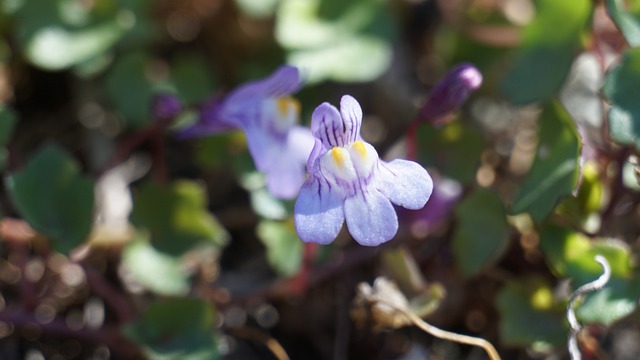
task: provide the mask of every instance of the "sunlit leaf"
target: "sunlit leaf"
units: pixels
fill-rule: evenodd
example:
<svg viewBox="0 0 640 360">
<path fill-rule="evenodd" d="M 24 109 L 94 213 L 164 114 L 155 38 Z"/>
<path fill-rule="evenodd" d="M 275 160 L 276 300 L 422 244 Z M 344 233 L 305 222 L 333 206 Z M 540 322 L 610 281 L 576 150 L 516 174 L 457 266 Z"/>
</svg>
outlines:
<svg viewBox="0 0 640 360">
<path fill-rule="evenodd" d="M 156 293 L 164 295 L 183 295 L 187 293 L 189 289 L 189 284 L 186 272 L 182 266 L 179 258 L 161 252 L 156 249 L 145 239 L 139 239 L 128 244 L 123 251 L 122 260 L 124 265 L 131 275 L 133 279 L 148 289 Z"/>
<path fill-rule="evenodd" d="M 276 33 L 277 40 L 288 52 L 288 62 L 305 70 L 308 82 L 316 82 L 324 80 L 333 80 L 346 82 L 355 81 L 370 81 L 382 74 L 389 67 L 391 56 L 391 47 L 390 43 L 395 31 L 384 2 L 377 0 L 360 0 L 345 2 L 334 0 L 323 1 L 315 0 L 286 0 L 281 3 L 277 14 Z"/>
<path fill-rule="evenodd" d="M 93 218 L 94 196 L 94 184 L 92 180 L 81 175 L 76 162 L 72 157 L 56 145 L 47 145 L 36 153 L 22 169 L 10 175 L 7 179 L 7 189 L 15 206 L 19 212 L 30 225 L 50 239 L 53 249 L 63 253 L 67 253 L 85 241 L 91 229 Z"/>
<path fill-rule="evenodd" d="M 499 293 L 496 302 L 499 313 L 500 338 L 506 345 L 529 346 L 539 350 L 548 350 L 552 346 L 563 345 L 566 341 L 569 327 L 564 319 L 565 305 L 555 302 L 552 288 L 541 278 L 526 278 L 526 279 L 509 282 Z"/>
<path fill-rule="evenodd" d="M 625 243 L 608 239 L 591 240 L 585 236 L 567 229 L 556 226 L 547 226 L 540 233 L 540 244 L 544 254 L 554 273 L 561 278 L 570 278 L 574 289 L 598 278 L 603 272 L 602 266 L 595 261 L 595 256 L 600 255 L 606 258 L 612 270 L 612 277 L 609 283 L 601 291 L 587 295 L 585 301 L 577 310 L 577 314 L 582 321 L 610 324 L 629 314 L 636 309 L 638 296 L 640 298 L 640 277 L 637 269 L 633 269 L 630 251 Z"/>
<path fill-rule="evenodd" d="M 579 157 L 580 145 L 577 131 L 571 118 L 561 105 L 554 102 L 546 106 L 539 119 L 540 124 L 539 141 L 538 149 L 535 160 L 529 173 L 519 189 L 511 205 L 511 213 L 516 213 L 528 212 L 537 223 L 544 220 L 552 211 L 561 198 L 573 193 L 577 185 L 580 171 Z"/>
<path fill-rule="evenodd" d="M 458 222 L 454 232 L 452 245 L 458 267 L 462 273 L 468 276 L 473 275 L 499 258 L 507 247 L 509 233 L 505 213 L 502 202 L 493 192 L 483 189 L 479 189 L 461 202 L 456 209 L 456 215 Z"/>
<path fill-rule="evenodd" d="M 117 9 L 113 8 L 107 16 L 100 16 L 91 12 L 91 7 L 81 7 L 75 2 L 60 0 L 54 0 L 43 2 L 35 0 L 28 0 L 17 10 L 17 32 L 25 53 L 30 62 L 37 66 L 47 70 L 62 70 L 101 55 L 110 49 L 123 35 L 129 27 L 117 19 Z"/>
<path fill-rule="evenodd" d="M 640 1 L 636 0 L 606 0 L 605 5 L 608 13 L 622 33 L 627 41 L 632 47 L 636 47 L 640 45 Z"/>
<path fill-rule="evenodd" d="M 623 56 L 620 64 L 607 74 L 602 91 L 604 95 L 611 103 L 611 107 L 609 113 L 609 130 L 611 138 L 619 144 L 634 145 L 640 149 L 640 104 L 637 100 L 640 95 L 640 87 L 637 86 L 640 82 L 640 48 L 635 48 L 626 50 Z"/>
<path fill-rule="evenodd" d="M 592 11 L 592 2 L 588 0 L 538 0 L 536 4 L 536 15 L 532 22 L 523 30 L 521 45 L 517 50 L 513 64 L 503 80 L 502 89 L 505 96 L 514 104 L 524 104 L 547 100 L 554 96 L 563 83 L 570 69 L 574 56 L 581 45 L 580 40 L 581 34 L 588 22 Z"/>
<path fill-rule="evenodd" d="M 302 261 L 303 247 L 302 242 L 298 237 L 292 223 L 290 222 L 263 221 L 258 224 L 257 231 L 258 236 L 267 249 L 267 259 L 272 268 L 282 276 L 290 276 L 296 274 L 300 268 Z"/>
<path fill-rule="evenodd" d="M 123 332 L 126 337 L 143 348 L 147 356 L 153 360 L 169 360 L 173 359 L 196 360 L 214 360 L 219 358 L 217 346 L 214 335 L 215 321 L 215 313 L 211 305 L 199 299 L 178 298 L 152 303 L 143 315 L 134 322 L 124 326 Z"/>
<path fill-rule="evenodd" d="M 170 186 L 162 186 L 152 183 L 145 184 L 138 190 L 134 197 L 134 209 L 131 215 L 131 220 L 137 227 L 144 228 L 150 231 L 153 246 L 160 251 L 175 256 L 180 255 L 203 242 L 211 242 L 218 245 L 224 244 L 228 235 L 218 222 L 206 209 L 206 196 L 205 189 L 197 183 L 184 180 L 175 182 Z"/>
</svg>

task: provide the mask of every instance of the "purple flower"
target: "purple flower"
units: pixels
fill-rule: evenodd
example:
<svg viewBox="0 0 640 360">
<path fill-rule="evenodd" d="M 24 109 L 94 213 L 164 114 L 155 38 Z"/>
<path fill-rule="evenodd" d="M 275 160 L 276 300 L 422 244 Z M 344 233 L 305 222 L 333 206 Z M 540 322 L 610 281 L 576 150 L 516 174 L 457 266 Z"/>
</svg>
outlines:
<svg viewBox="0 0 640 360">
<path fill-rule="evenodd" d="M 457 66 L 446 75 L 437 85 L 425 102 L 418 115 L 418 120 L 429 122 L 438 125 L 442 125 L 448 121 L 447 115 L 461 107 L 472 92 L 480 87 L 482 83 L 482 74 L 473 66 L 469 64 L 462 64 Z"/>
<path fill-rule="evenodd" d="M 151 111 L 154 117 L 159 120 L 163 121 L 167 121 L 172 119 L 176 117 L 182 110 L 182 104 L 178 98 L 174 94 L 163 93 L 157 95 L 153 98 Z"/>
<path fill-rule="evenodd" d="M 289 96 L 300 88 L 301 81 L 298 69 L 290 66 L 282 66 L 267 78 L 245 84 L 236 89 L 224 98 L 215 98 L 202 106 L 198 123 L 182 131 L 179 136 L 183 138 L 195 137 L 218 133 L 234 129 L 242 129 L 246 136 L 248 147 L 257 169 L 266 175 L 268 190 L 276 197 L 287 199 L 294 198 L 305 180 L 305 164 L 313 146 L 313 137 L 308 129 L 298 125 L 300 104 Z"/>
<path fill-rule="evenodd" d="M 338 234 L 345 220 L 349 231 L 357 242 L 366 246 L 376 246 L 393 238 L 398 229 L 398 219 L 392 203 L 410 209 L 420 209 L 425 205 L 432 192 L 432 180 L 426 170 L 416 163 L 404 160 L 395 160 L 389 163 L 380 160 L 376 150 L 359 136 L 362 119 L 362 111 L 358 102 L 352 96 L 346 95 L 341 98 L 340 111 L 328 103 L 323 103 L 315 109 L 312 115 L 312 132 L 315 137 L 315 145 L 307 164 L 307 169 L 310 175 L 301 188 L 294 210 L 296 231 L 303 241 L 324 244 L 332 242 Z"/>
</svg>

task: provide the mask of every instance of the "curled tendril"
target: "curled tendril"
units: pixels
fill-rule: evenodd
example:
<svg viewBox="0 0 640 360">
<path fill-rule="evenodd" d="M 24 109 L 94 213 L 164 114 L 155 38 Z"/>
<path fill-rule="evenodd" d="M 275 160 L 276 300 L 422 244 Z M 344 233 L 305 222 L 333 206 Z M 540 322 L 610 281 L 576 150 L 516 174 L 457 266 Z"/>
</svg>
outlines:
<svg viewBox="0 0 640 360">
<path fill-rule="evenodd" d="M 573 293 L 569 301 L 567 308 L 566 316 L 571 328 L 571 329 L 568 341 L 568 349 L 572 360 L 581 360 L 581 354 L 578 345 L 577 337 L 582 327 L 577 320 L 573 306 L 575 301 L 580 296 L 592 292 L 601 290 L 609 281 L 611 276 L 611 269 L 609 264 L 605 257 L 601 255 L 596 255 L 595 260 L 603 267 L 603 274 L 595 280 L 580 287 Z"/>
</svg>

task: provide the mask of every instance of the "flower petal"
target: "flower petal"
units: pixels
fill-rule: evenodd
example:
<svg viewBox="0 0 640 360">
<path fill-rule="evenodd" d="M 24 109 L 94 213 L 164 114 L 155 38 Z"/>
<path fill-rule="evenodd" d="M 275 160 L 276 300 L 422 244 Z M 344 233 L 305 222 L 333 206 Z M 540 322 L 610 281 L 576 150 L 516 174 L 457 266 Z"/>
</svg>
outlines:
<svg viewBox="0 0 640 360">
<path fill-rule="evenodd" d="M 293 93 L 299 89 L 301 85 L 301 81 L 299 71 L 296 67 L 286 65 L 280 67 L 272 74 L 266 78 L 244 84 L 230 93 L 226 101 L 227 104 L 242 103 L 257 98 L 283 97 Z"/>
<path fill-rule="evenodd" d="M 327 183 L 317 178 L 311 178 L 305 182 L 300 190 L 295 206 L 294 211 L 295 226 L 298 234 L 301 239 L 306 242 L 313 242 L 321 244 L 327 244 L 335 240 L 341 228 L 344 221 L 344 215 L 342 205 L 342 199 L 332 192 L 331 189 Z"/>
<path fill-rule="evenodd" d="M 372 190 L 347 198 L 344 204 L 344 214 L 349 232 L 358 243 L 364 246 L 376 246 L 393 238 L 398 230 L 398 219 L 395 211 L 389 200 L 376 190 Z"/>
<path fill-rule="evenodd" d="M 426 203 L 431 195 L 433 188 L 433 183 L 431 178 L 427 171 L 417 163 L 410 161 L 397 159 L 389 163 L 380 161 L 379 171 L 376 188 L 393 203 L 408 209 L 416 210 L 422 208 Z"/>
<path fill-rule="evenodd" d="M 349 143 L 356 141 L 359 137 L 363 113 L 360 105 L 355 98 L 349 95 L 345 95 L 341 98 L 340 107 L 340 111 L 344 125 L 345 140 Z"/>
<path fill-rule="evenodd" d="M 314 143 L 314 138 L 308 128 L 297 126 L 292 128 L 288 134 L 286 146 L 281 146 L 279 150 L 271 153 L 276 158 L 269 163 L 269 168 L 263 170 L 266 175 L 267 187 L 271 194 L 278 198 L 285 199 L 291 199 L 296 196 L 305 180 L 305 165 Z"/>
<path fill-rule="evenodd" d="M 312 114 L 312 122 L 311 127 L 313 135 L 317 138 L 321 140 L 323 145 L 328 149 L 333 147 L 345 145 L 342 117 L 336 108 L 332 105 L 326 102 L 324 102 L 317 107 Z"/>
<path fill-rule="evenodd" d="M 274 154 L 282 151 L 280 149 L 284 147 L 282 143 L 270 133 L 257 126 L 245 126 L 244 128 L 247 144 L 255 165 L 258 170 L 263 172 L 270 168 L 272 163 L 279 161 Z"/>
</svg>

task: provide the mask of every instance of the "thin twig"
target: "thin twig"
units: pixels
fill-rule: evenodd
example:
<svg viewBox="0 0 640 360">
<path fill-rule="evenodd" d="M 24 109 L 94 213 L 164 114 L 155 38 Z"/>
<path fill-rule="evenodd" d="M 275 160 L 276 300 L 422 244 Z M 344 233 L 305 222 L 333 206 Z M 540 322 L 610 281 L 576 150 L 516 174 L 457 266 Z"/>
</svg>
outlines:
<svg viewBox="0 0 640 360">
<path fill-rule="evenodd" d="M 581 360 L 581 354 L 578 345 L 577 337 L 581 329 L 581 326 L 577 320 L 573 306 L 575 301 L 578 297 L 587 293 L 601 290 L 610 280 L 611 273 L 611 269 L 609 264 L 605 257 L 601 255 L 596 255 L 595 260 L 603 267 L 603 274 L 597 279 L 578 288 L 572 295 L 568 303 L 566 316 L 571 328 L 571 330 L 568 341 L 568 349 L 572 360 Z"/>
<path fill-rule="evenodd" d="M 254 341 L 262 344 L 268 349 L 269 349 L 276 359 L 281 360 L 289 360 L 290 358 L 285 350 L 278 341 L 268 335 L 264 332 L 254 328 L 243 327 L 241 328 L 230 329 L 230 333 L 234 336 Z"/>
<path fill-rule="evenodd" d="M 375 299 L 386 306 L 388 306 L 399 312 L 407 318 L 411 323 L 433 336 L 445 340 L 452 341 L 458 343 L 480 347 L 485 350 L 491 360 L 499 360 L 501 359 L 497 351 L 493 345 L 485 339 L 464 335 L 443 330 L 432 325 L 426 322 L 412 312 L 387 301 L 377 296 Z"/>
</svg>

